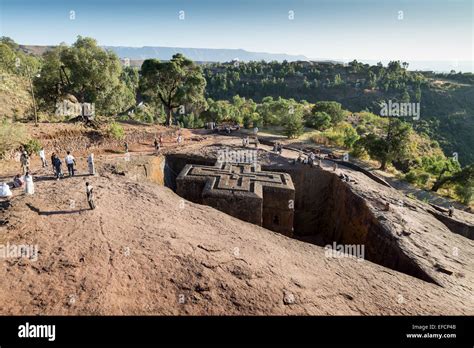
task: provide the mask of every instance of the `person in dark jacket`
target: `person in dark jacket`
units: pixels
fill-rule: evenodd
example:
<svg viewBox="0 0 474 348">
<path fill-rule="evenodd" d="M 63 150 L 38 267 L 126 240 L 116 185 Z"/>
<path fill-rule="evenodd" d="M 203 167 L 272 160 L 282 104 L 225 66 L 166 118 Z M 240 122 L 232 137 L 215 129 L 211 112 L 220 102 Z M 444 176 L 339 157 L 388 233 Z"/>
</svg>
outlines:
<svg viewBox="0 0 474 348">
<path fill-rule="evenodd" d="M 62 171 L 61 167 L 62 163 L 59 157 L 55 154 L 53 154 L 52 162 L 55 173 L 55 176 L 58 181 L 62 175 Z"/>
</svg>

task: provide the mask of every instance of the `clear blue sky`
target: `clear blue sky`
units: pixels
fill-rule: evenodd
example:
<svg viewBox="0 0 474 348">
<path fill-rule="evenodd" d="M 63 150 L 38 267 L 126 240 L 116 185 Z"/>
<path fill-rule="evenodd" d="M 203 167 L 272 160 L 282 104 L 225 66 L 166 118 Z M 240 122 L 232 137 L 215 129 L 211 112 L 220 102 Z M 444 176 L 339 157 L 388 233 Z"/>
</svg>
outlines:
<svg viewBox="0 0 474 348">
<path fill-rule="evenodd" d="M 49 45 L 57 44 L 61 42 L 72 43 L 78 35 L 95 37 L 101 45 L 198 47 L 205 48 L 240 48 L 252 51 L 279 53 L 302 54 L 310 58 L 390 60 L 473 60 L 473 0 L 162 0 L 0 0 L 0 35 L 10 36 L 19 43 Z M 185 20 L 179 20 L 179 11 L 185 11 Z M 75 11 L 76 19 L 70 20 L 70 11 Z M 294 11 L 294 20 L 289 19 L 289 11 Z M 398 19 L 399 11 L 403 11 L 403 20 Z"/>
</svg>

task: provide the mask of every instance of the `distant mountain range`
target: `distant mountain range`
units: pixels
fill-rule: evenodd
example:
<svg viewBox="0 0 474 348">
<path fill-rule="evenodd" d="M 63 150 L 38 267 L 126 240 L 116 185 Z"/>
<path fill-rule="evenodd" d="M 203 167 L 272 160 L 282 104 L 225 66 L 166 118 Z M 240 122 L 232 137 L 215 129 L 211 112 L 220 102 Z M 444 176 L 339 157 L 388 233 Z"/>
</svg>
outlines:
<svg viewBox="0 0 474 348">
<path fill-rule="evenodd" d="M 106 49 L 113 51 L 122 59 L 129 59 L 135 61 L 141 61 L 146 59 L 155 58 L 162 60 L 169 60 L 175 53 L 181 53 L 188 58 L 195 61 L 206 62 L 228 62 L 236 59 L 243 62 L 264 60 L 269 61 L 275 60 L 280 61 L 286 60 L 289 61 L 307 61 L 310 59 L 302 55 L 279 54 L 260 52 L 252 52 L 241 49 L 220 49 L 198 48 L 161 47 L 157 46 L 132 47 L 122 46 L 102 46 Z M 24 50 L 28 52 L 41 55 L 54 46 L 20 45 Z"/>
<path fill-rule="evenodd" d="M 321 58 L 317 59 L 311 59 L 303 55 L 294 55 L 247 51 L 242 49 L 226 49 L 192 48 L 167 47 L 153 46 L 135 47 L 123 46 L 101 46 L 116 53 L 122 60 L 129 59 L 132 66 L 141 66 L 144 59 L 156 58 L 162 60 L 169 60 L 175 53 L 181 53 L 185 56 L 198 63 L 213 62 L 229 62 L 236 59 L 243 62 L 264 60 L 265 61 L 312 61 L 334 63 L 341 63 L 342 61 Z M 409 61 L 409 70 L 418 70 L 425 71 L 429 70 L 439 72 L 448 72 L 452 70 L 466 72 L 474 72 L 474 61 L 454 61 L 432 60 L 430 61 Z M 40 55 L 55 46 L 19 45 L 23 50 L 29 53 Z M 379 61 L 373 60 L 360 59 L 361 62 L 374 65 Z M 382 61 L 385 66 L 389 61 Z"/>
<path fill-rule="evenodd" d="M 300 55 L 277 54 L 261 52 L 252 52 L 241 49 L 220 49 L 198 48 L 159 47 L 150 47 L 152 46 L 138 47 L 110 46 L 104 46 L 104 48 L 109 49 L 116 53 L 122 59 L 127 58 L 135 60 L 154 58 L 165 60 L 169 60 L 174 54 L 179 53 L 194 61 L 209 62 L 228 62 L 236 59 L 243 62 L 264 60 L 269 61 L 273 60 L 280 61 L 286 60 L 289 61 L 296 61 L 298 60 L 305 61 L 309 60 L 306 56 Z"/>
</svg>

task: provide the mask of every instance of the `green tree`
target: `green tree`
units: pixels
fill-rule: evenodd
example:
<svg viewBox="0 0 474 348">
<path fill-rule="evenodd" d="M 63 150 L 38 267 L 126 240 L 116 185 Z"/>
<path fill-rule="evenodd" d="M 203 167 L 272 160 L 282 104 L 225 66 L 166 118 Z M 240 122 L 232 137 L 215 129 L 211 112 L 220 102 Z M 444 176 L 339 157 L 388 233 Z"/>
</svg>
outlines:
<svg viewBox="0 0 474 348">
<path fill-rule="evenodd" d="M 318 111 L 313 114 L 311 114 L 307 117 L 306 121 L 306 125 L 311 128 L 314 128 L 322 131 L 328 129 L 331 125 L 331 117 L 328 113 L 324 112 L 320 112 Z"/>
<path fill-rule="evenodd" d="M 381 163 L 380 168 L 382 170 L 386 170 L 387 164 L 391 163 L 395 160 L 403 160 L 407 158 L 409 153 L 410 135 L 412 131 L 410 125 L 397 119 L 391 119 L 388 125 L 388 128 L 385 136 L 380 136 L 376 134 L 372 133 L 369 134 L 359 140 L 372 158 L 377 160 Z"/>
<path fill-rule="evenodd" d="M 470 184 L 474 181 L 474 165 L 470 165 L 466 166 L 460 170 L 449 175 L 440 175 L 434 184 L 431 190 L 435 192 L 445 185 L 450 184 L 454 184 L 464 186 Z"/>
<path fill-rule="evenodd" d="M 352 149 L 356 141 L 360 138 L 356 130 L 350 125 L 346 125 L 348 126 L 344 127 L 343 134 L 343 142 L 345 147 L 349 149 Z"/>
<path fill-rule="evenodd" d="M 314 106 L 312 111 L 313 113 L 320 112 L 324 112 L 331 116 L 331 124 L 337 124 L 343 120 L 344 118 L 344 111 L 341 104 L 337 102 L 329 101 L 323 101 L 319 102 L 316 102 Z"/>
<path fill-rule="evenodd" d="M 145 97 L 152 99 L 157 99 L 165 106 L 167 113 L 166 125 L 172 125 L 173 110 L 186 104 L 205 104 L 204 93 L 206 82 L 204 78 L 200 67 L 190 60 L 179 54 L 175 54 L 170 61 L 162 62 L 156 59 L 149 59 L 145 60 L 141 68 L 141 74 L 140 89 Z"/>
<path fill-rule="evenodd" d="M 128 108 L 135 103 L 134 93 L 130 92 L 127 86 L 121 78 L 122 68 L 119 58 L 112 52 L 107 51 L 100 47 L 94 39 L 78 36 L 76 42 L 70 47 L 62 45 L 45 55 L 44 64 L 40 72 L 40 77 L 35 80 L 35 88 L 38 96 L 42 102 L 50 107 L 54 107 L 54 101 L 66 94 L 70 94 L 76 97 L 80 103 L 88 102 L 96 104 L 96 112 L 106 115 L 111 115 Z"/>
<path fill-rule="evenodd" d="M 284 133 L 288 138 L 292 138 L 297 137 L 302 134 L 304 129 L 303 124 L 303 113 L 301 108 L 295 108 L 288 111 L 282 116 L 281 120 L 281 124 L 284 129 Z"/>
</svg>

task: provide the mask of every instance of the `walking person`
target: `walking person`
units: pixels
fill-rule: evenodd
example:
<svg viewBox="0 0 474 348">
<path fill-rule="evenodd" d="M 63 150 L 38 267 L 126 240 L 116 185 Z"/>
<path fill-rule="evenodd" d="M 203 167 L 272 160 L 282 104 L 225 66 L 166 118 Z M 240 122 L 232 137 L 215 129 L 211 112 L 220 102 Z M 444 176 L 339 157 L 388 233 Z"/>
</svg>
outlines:
<svg viewBox="0 0 474 348">
<path fill-rule="evenodd" d="M 69 152 L 68 150 L 67 155 L 65 158 L 65 162 L 67 166 L 69 178 L 70 177 L 74 176 L 74 166 L 76 163 L 74 156 L 71 155 L 70 150 Z"/>
<path fill-rule="evenodd" d="M 94 154 L 92 153 L 88 156 L 87 161 L 88 165 L 89 175 L 95 175 L 95 169 L 94 158 Z"/>
<path fill-rule="evenodd" d="M 20 157 L 20 161 L 23 175 L 26 175 L 27 172 L 29 172 L 30 160 L 27 151 L 23 151 Z"/>
<path fill-rule="evenodd" d="M 50 159 L 51 159 L 51 162 L 53 169 L 54 172 L 54 160 L 56 155 L 55 152 L 53 152 Z"/>
<path fill-rule="evenodd" d="M 42 167 L 44 168 L 48 166 L 46 159 L 45 151 L 44 148 L 41 148 L 39 152 L 39 156 L 42 162 Z"/>
<path fill-rule="evenodd" d="M 59 180 L 62 175 L 62 171 L 61 167 L 62 163 L 59 157 L 54 153 L 53 152 L 52 158 L 52 162 L 56 179 Z"/>
<path fill-rule="evenodd" d="M 86 191 L 87 199 L 89 206 L 91 210 L 95 209 L 95 206 L 94 197 L 92 184 L 91 186 L 89 182 L 86 182 Z"/>
</svg>

